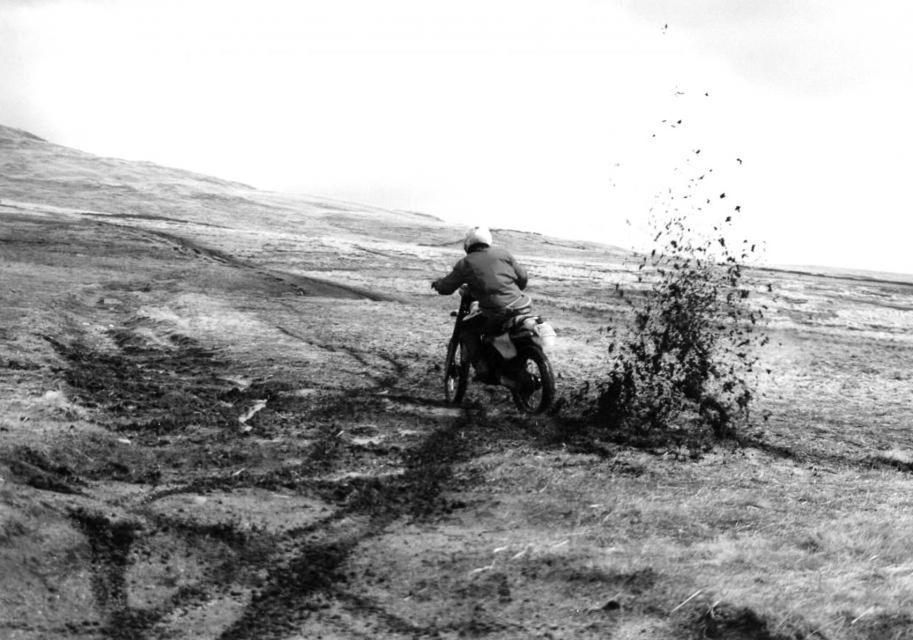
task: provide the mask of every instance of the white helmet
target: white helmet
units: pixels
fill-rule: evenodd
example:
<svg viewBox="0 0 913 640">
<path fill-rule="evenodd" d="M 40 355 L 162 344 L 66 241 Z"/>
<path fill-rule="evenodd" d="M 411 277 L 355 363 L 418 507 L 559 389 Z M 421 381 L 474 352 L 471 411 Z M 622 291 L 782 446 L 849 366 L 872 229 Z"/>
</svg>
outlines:
<svg viewBox="0 0 913 640">
<path fill-rule="evenodd" d="M 468 251 L 471 246 L 477 244 L 485 244 L 491 246 L 492 242 L 492 236 L 490 230 L 484 226 L 476 226 L 469 229 L 466 234 L 463 245 L 464 251 Z"/>
</svg>

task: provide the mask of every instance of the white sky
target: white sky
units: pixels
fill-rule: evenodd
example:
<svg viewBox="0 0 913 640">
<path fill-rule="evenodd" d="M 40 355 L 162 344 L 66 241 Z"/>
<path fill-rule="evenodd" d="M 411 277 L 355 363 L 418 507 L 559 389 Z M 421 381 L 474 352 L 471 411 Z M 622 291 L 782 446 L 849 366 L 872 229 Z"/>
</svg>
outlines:
<svg viewBox="0 0 913 640">
<path fill-rule="evenodd" d="M 513 227 L 628 246 L 635 244 L 657 193 L 671 191 L 680 203 L 691 178 L 703 173 L 713 215 L 722 216 L 740 204 L 741 232 L 766 246 L 767 262 L 842 266 L 913 273 L 909 184 L 913 175 L 913 3 L 887 0 L 460 0 L 454 3 L 431 0 L 0 0 L 0 124 L 23 128 L 52 141 L 102 155 L 146 160 L 243 181 L 261 188 L 308 193 L 430 213 L 455 221 Z"/>
</svg>

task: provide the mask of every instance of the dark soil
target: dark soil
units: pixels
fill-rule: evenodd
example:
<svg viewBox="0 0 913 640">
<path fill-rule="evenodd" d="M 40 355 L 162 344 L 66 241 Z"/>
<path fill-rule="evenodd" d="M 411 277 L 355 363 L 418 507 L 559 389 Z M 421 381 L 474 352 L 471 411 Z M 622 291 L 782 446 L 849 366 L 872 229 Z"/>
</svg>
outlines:
<svg viewBox="0 0 913 640">
<path fill-rule="evenodd" d="M 724 603 L 718 603 L 708 607 L 704 606 L 695 611 L 690 624 L 690 637 L 696 639 L 745 640 L 804 640 L 812 638 L 821 638 L 820 634 L 788 629 L 781 631 L 772 630 L 767 620 L 748 607 L 739 607 Z"/>
</svg>

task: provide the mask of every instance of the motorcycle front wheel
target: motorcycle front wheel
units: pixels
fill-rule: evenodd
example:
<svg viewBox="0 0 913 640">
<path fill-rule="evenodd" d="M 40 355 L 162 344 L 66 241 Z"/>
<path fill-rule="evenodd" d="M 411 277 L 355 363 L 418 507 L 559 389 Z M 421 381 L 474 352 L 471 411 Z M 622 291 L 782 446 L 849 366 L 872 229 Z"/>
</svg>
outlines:
<svg viewBox="0 0 913 640">
<path fill-rule="evenodd" d="M 521 348 L 517 356 L 518 372 L 515 377 L 516 388 L 512 389 L 513 400 L 518 409 L 523 413 L 538 414 L 546 412 L 552 405 L 555 395 L 555 380 L 548 358 L 538 346 L 530 345 Z"/>
<path fill-rule="evenodd" d="M 461 403 L 466 391 L 468 383 L 470 363 L 458 339 L 454 338 L 449 342 L 444 368 L 445 375 L 444 382 L 444 389 L 445 399 L 448 404 L 457 404 Z"/>
</svg>

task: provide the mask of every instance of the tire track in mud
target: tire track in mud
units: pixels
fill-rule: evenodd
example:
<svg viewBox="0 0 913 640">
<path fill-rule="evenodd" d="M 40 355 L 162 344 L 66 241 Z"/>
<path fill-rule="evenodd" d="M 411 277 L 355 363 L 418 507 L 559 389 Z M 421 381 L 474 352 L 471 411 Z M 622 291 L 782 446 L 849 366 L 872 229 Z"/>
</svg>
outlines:
<svg viewBox="0 0 913 640">
<path fill-rule="evenodd" d="M 177 612 L 198 606 L 223 593 L 233 593 L 255 565 L 267 556 L 262 544 L 224 524 L 203 525 L 135 514 L 118 519 L 83 507 L 70 510 L 69 518 L 86 538 L 90 552 L 90 583 L 95 607 L 102 623 L 69 623 L 72 628 L 90 628 L 93 633 L 112 640 L 140 640 L 147 637 L 161 637 L 161 628 L 165 621 Z M 131 603 L 130 582 L 127 575 L 141 557 L 154 555 L 151 536 L 163 530 L 190 541 L 204 541 L 209 545 L 220 543 L 233 551 L 242 558 L 229 558 L 220 565 L 212 567 L 206 576 L 196 583 L 186 584 L 174 590 L 159 603 L 145 607 Z M 172 551 L 162 550 L 166 556 Z"/>
<path fill-rule="evenodd" d="M 327 590 L 341 579 L 339 568 L 354 547 L 354 542 L 332 542 L 324 544 L 316 544 L 309 547 L 286 564 L 272 572 L 268 585 L 255 596 L 239 619 L 219 636 L 220 640 L 237 640 L 275 637 L 279 634 L 294 634 L 311 613 L 320 607 L 321 603 L 309 600 L 314 593 Z"/>
<path fill-rule="evenodd" d="M 392 356 L 376 352 L 370 352 L 370 354 L 390 366 L 393 370 L 391 374 L 380 376 L 370 372 L 375 368 L 375 364 L 368 359 L 365 354 L 351 347 L 312 340 L 282 325 L 276 324 L 276 328 L 280 333 L 297 340 L 309 346 L 318 348 L 334 354 L 340 353 L 351 358 L 364 367 L 362 371 L 339 370 L 351 375 L 369 378 L 379 387 L 385 388 L 391 386 L 405 374 L 407 366 Z"/>
<path fill-rule="evenodd" d="M 125 232 L 146 239 L 155 239 L 168 245 L 182 253 L 213 261 L 226 266 L 254 273 L 263 278 L 281 284 L 298 295 L 348 299 L 365 299 L 377 302 L 405 302 L 404 297 L 389 292 L 375 291 L 362 287 L 268 268 L 236 257 L 227 252 L 178 234 L 149 228 L 135 224 L 113 222 L 105 218 L 114 218 L 122 220 L 135 219 L 139 221 L 187 222 L 165 217 L 149 216 L 137 216 L 73 210 L 65 212 L 45 208 L 38 211 L 45 216 L 49 213 L 54 217 L 72 223 Z M 207 226 L 213 226 L 205 223 L 192 223 Z M 41 244 L 45 241 L 39 239 L 34 242 Z M 20 244 L 26 241 L 20 240 L 15 241 Z M 29 209 L 32 216 L 36 213 Z"/>
<path fill-rule="evenodd" d="M 301 627 L 314 613 L 328 608 L 327 601 L 339 601 L 362 617 L 366 615 L 398 633 L 426 635 L 435 630 L 416 626 L 389 613 L 365 599 L 345 591 L 346 578 L 340 568 L 360 544 L 383 533 L 388 525 L 405 516 L 424 517 L 461 506 L 440 500 L 452 476 L 453 464 L 471 455 L 471 441 L 459 435 L 472 421 L 472 410 L 431 432 L 419 445 L 403 453 L 403 474 L 385 479 L 373 478 L 345 483 L 335 497 L 343 506 L 320 526 L 327 529 L 344 520 L 366 516 L 364 522 L 326 540 L 317 530 L 315 540 L 298 543 L 289 560 L 277 564 L 270 573 L 268 585 L 254 597 L 240 618 L 219 636 L 220 640 L 250 640 L 275 637 L 302 631 Z"/>
<path fill-rule="evenodd" d="M 171 244 L 182 251 L 187 251 L 231 267 L 248 270 L 268 279 L 283 283 L 299 295 L 354 299 L 366 299 L 377 302 L 405 302 L 402 297 L 390 293 L 373 291 L 367 288 L 344 284 L 324 279 L 265 268 L 238 258 L 228 253 L 182 236 L 162 231 L 105 222 L 98 223 L 112 226 L 130 229 L 141 235 L 152 236 Z"/>
<path fill-rule="evenodd" d="M 155 620 L 155 613 L 135 610 L 129 606 L 126 574 L 131 547 L 136 539 L 139 527 L 137 523 L 126 521 L 113 522 L 104 516 L 77 509 L 71 513 L 71 518 L 87 538 L 91 552 L 92 574 L 91 585 L 96 606 L 107 621 L 107 627 L 102 631 L 107 638 L 126 640 L 145 631 Z"/>
<path fill-rule="evenodd" d="M 201 607 L 216 594 L 247 590 L 251 595 L 238 601 L 244 608 L 222 632 L 223 638 L 271 638 L 299 630 L 331 600 L 359 619 L 367 618 L 383 628 L 415 634 L 424 632 L 346 592 L 346 578 L 341 568 L 355 549 L 401 517 L 422 517 L 459 507 L 440 498 L 452 477 L 452 466 L 472 453 L 472 441 L 461 435 L 472 422 L 483 418 L 477 410 L 448 408 L 407 391 L 390 398 L 391 380 L 381 393 L 357 396 L 318 391 L 315 397 L 271 395 L 270 411 L 298 413 L 300 421 L 320 425 L 304 459 L 297 467 L 205 474 L 179 486 L 165 486 L 117 508 L 118 516 L 110 516 L 104 508 L 71 510 L 70 519 L 88 541 L 92 591 L 104 626 L 99 631 L 105 638 L 152 638 L 175 629 L 185 614 Z M 49 340 L 69 366 L 63 373 L 81 403 L 91 407 L 109 428 L 136 431 L 137 443 L 154 461 L 162 434 L 183 439 L 200 427 L 225 430 L 234 424 L 237 410 L 225 407 L 224 394 L 262 396 L 264 390 L 256 385 L 240 393 L 215 372 L 231 365 L 189 338 L 177 337 L 164 346 L 148 344 L 125 329 L 112 331 L 117 352 L 96 354 L 89 346 Z M 299 495 L 316 495 L 334 507 L 329 515 L 304 526 L 277 533 L 237 530 L 237 523 L 228 520 L 212 523 L 196 522 L 192 513 L 179 518 L 149 509 L 151 502 L 169 496 L 249 488 L 288 489 Z M 199 579 L 151 606 L 131 604 L 131 583 L 126 576 L 158 540 L 175 541 L 185 539 L 202 546 L 216 541 L 237 556 L 222 569 L 211 565 Z M 390 428 L 413 421 L 426 435 L 410 446 L 393 445 L 369 447 L 339 437 L 342 428 L 356 430 L 364 417 Z M 77 482 L 88 473 L 95 482 L 105 482 L 117 468 L 118 460 L 103 460 L 95 450 L 87 450 L 89 462 L 63 457 L 71 466 L 60 466 L 53 455 L 41 464 L 46 469 L 65 469 Z M 376 458 L 398 470 L 394 473 L 353 473 L 353 455 Z M 243 438 L 226 433 L 225 448 L 245 447 Z M 146 474 L 139 473 L 127 482 L 147 483 Z M 169 404 L 176 397 L 187 404 L 186 411 Z M 181 390 L 166 403 L 162 400 L 171 388 Z M 140 435 L 151 429 L 157 436 L 147 442 Z M 391 358 L 393 371 L 405 371 L 405 367 Z M 169 531 L 167 538 L 156 538 L 156 531 Z M 260 580 L 250 577 L 258 571 L 266 574 Z"/>
</svg>

